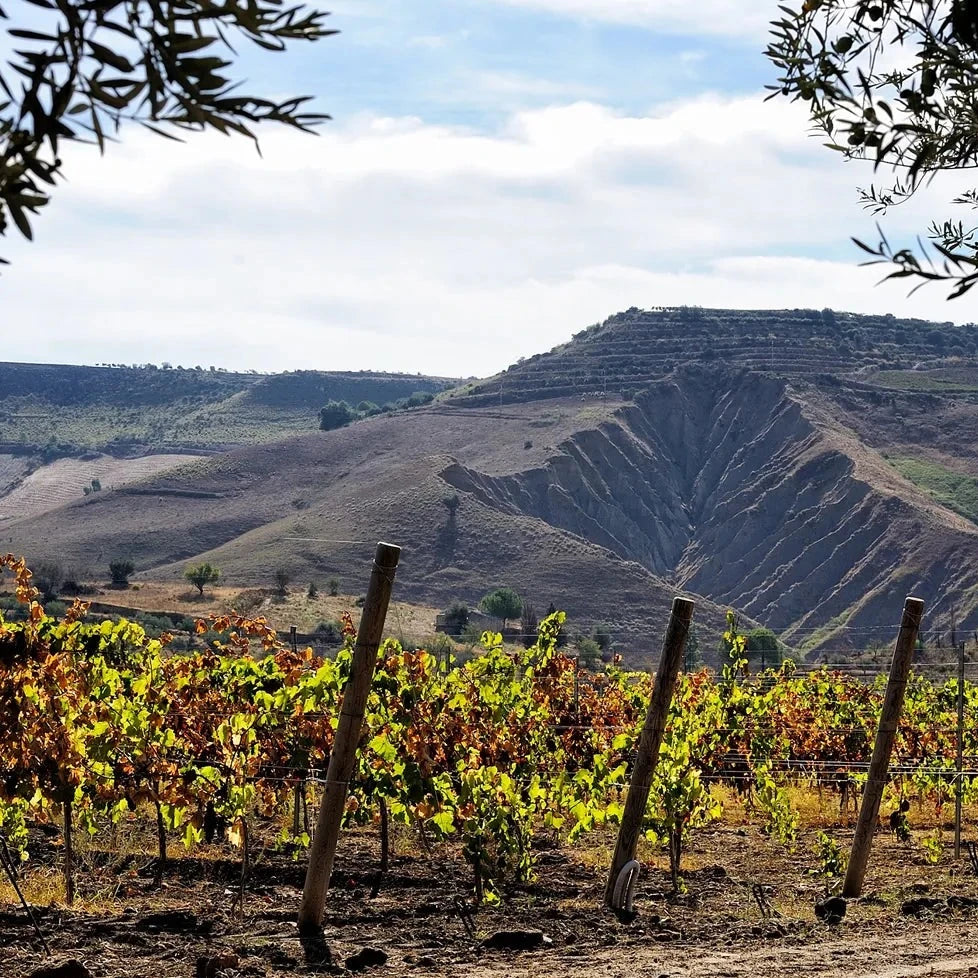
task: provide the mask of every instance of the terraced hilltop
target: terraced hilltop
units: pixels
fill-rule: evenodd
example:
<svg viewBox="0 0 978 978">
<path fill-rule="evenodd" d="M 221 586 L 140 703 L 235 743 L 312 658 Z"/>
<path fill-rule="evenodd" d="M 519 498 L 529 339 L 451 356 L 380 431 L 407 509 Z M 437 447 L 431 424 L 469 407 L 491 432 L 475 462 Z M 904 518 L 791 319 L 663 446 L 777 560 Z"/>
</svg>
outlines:
<svg viewBox="0 0 978 978">
<path fill-rule="evenodd" d="M 854 314 L 824 310 L 728 310 L 680 307 L 643 310 L 632 308 L 576 333 L 571 341 L 545 353 L 521 361 L 495 377 L 471 385 L 455 395 L 471 405 L 530 400 L 601 391 L 627 395 L 689 363 L 730 365 L 790 377 L 844 376 L 942 366 L 951 358 L 962 373 L 958 382 L 960 389 L 978 393 L 978 326 Z"/>
</svg>

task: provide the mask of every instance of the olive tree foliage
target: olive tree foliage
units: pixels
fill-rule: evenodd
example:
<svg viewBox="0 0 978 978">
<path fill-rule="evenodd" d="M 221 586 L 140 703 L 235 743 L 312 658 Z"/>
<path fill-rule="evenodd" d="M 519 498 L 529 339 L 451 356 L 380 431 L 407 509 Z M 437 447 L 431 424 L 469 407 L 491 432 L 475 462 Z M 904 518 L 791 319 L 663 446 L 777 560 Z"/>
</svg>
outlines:
<svg viewBox="0 0 978 978">
<path fill-rule="evenodd" d="M 188 566 L 185 570 L 184 575 L 187 581 L 197 588 L 198 592 L 202 596 L 206 586 L 210 584 L 216 584 L 220 578 L 220 570 L 208 562 Z"/>
<path fill-rule="evenodd" d="M 336 32 L 325 27 L 327 13 L 302 6 L 286 6 L 277 0 L 0 0 L 0 26 L 12 38 L 13 57 L 0 67 L 0 236 L 5 234 L 11 221 L 28 240 L 33 236 L 29 217 L 46 204 L 63 168 L 60 156 L 64 142 L 94 142 L 102 152 L 124 122 L 132 122 L 178 142 L 183 132 L 213 130 L 226 134 L 237 133 L 256 142 L 255 124 L 271 121 L 306 131 L 330 117 L 305 110 L 310 96 L 273 100 L 243 93 L 230 73 L 236 44 L 249 41 L 268 51 L 283 51 L 291 40 L 313 41 Z"/>
<path fill-rule="evenodd" d="M 129 587 L 129 578 L 135 571 L 135 565 L 131 560 L 125 559 L 117 559 L 110 562 L 109 566 L 112 588 L 123 589 Z"/>
<path fill-rule="evenodd" d="M 523 602 L 519 595 L 510 587 L 500 587 L 486 594 L 480 601 L 480 608 L 489 616 L 500 619 L 504 630 L 509 619 L 520 616 L 523 606 Z"/>
<path fill-rule="evenodd" d="M 806 0 L 798 7 L 781 6 L 782 17 L 771 25 L 773 37 L 765 54 L 781 72 L 771 94 L 805 102 L 817 132 L 827 138 L 827 145 L 848 159 L 870 162 L 880 181 L 859 190 L 862 203 L 877 216 L 915 196 L 937 173 L 973 169 L 978 163 L 978 128 L 975 109 L 978 98 L 978 2 L 974 0 Z M 893 247 L 881 230 L 877 246 L 854 242 L 873 257 L 867 264 L 886 264 L 892 268 L 885 279 L 906 278 L 922 285 L 938 280 L 950 284 L 949 299 L 966 294 L 978 281 L 978 229 L 970 221 L 934 220 L 926 233 L 929 245 L 918 236 L 916 249 Z M 970 189 L 953 199 L 952 204 L 978 209 L 978 189 Z"/>
</svg>

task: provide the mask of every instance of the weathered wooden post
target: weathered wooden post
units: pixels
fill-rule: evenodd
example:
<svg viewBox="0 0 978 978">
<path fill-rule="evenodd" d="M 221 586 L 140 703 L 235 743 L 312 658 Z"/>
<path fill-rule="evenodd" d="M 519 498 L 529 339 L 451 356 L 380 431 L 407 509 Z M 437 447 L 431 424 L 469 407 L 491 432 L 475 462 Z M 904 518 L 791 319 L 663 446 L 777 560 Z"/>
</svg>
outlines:
<svg viewBox="0 0 978 978">
<path fill-rule="evenodd" d="M 635 859 L 642 822 L 646 811 L 651 782 L 658 759 L 668 714 L 681 663 L 695 603 L 687 598 L 675 597 L 655 679 L 654 689 L 638 745 L 636 757 L 605 893 L 605 903 L 614 909 L 614 894 L 618 878 L 624 868 Z"/>
<path fill-rule="evenodd" d="M 955 859 L 960 859 L 961 850 L 962 809 L 963 795 L 963 748 L 964 726 L 964 695 L 965 673 L 965 642 L 960 642 L 958 647 L 957 718 L 955 805 L 955 828 L 954 845 Z"/>
<path fill-rule="evenodd" d="M 860 808 L 842 895 L 847 898 L 858 897 L 861 893 L 872 842 L 878 821 L 880 804 L 887 779 L 888 767 L 904 701 L 907 680 L 925 604 L 920 598 L 908 597 L 905 603 L 902 621 L 894 652 L 867 780 Z"/>
<path fill-rule="evenodd" d="M 379 542 L 354 649 L 351 674 L 343 692 L 341 711 L 327 770 L 325 787 L 315 833 L 310 849 L 307 871 L 298 920 L 300 933 L 316 933 L 320 929 L 347 795 L 348 784 L 355 767 L 357 746 L 361 735 L 365 709 L 371 685 L 400 553 L 399 547 Z"/>
</svg>

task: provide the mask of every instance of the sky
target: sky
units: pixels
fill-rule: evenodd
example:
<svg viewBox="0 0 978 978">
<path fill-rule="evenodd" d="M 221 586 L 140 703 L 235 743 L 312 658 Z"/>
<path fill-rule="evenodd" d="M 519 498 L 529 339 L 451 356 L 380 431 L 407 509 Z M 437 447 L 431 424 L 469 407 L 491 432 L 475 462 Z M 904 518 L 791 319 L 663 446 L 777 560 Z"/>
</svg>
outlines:
<svg viewBox="0 0 978 978">
<path fill-rule="evenodd" d="M 0 359 L 66 363 L 147 362 L 253 369 L 394 370 L 481 377 L 567 340 L 575 332 L 625 308 L 680 304 L 748 308 L 823 308 L 967 322 L 977 318 L 972 298 L 948 303 L 940 285 L 907 297 L 907 283 L 877 284 L 881 270 L 861 268 L 851 235 L 876 242 L 875 219 L 859 206 L 856 188 L 873 180 L 870 171 L 823 148 L 799 106 L 763 99 L 775 73 L 762 54 L 777 0 L 343 0 L 328 7 L 337 35 L 275 56 L 239 46 L 238 70 L 256 95 L 316 95 L 315 107 L 333 116 L 315 136 L 267 127 L 260 132 L 262 155 L 243 139 L 194 134 L 178 145 L 131 126 L 101 157 L 93 146 L 71 146 L 63 152 L 66 180 L 35 224 L 35 241 L 0 238 L 0 253 L 13 263 L 0 274 Z M 949 191 L 940 185 L 885 220 L 890 239 L 904 245 L 945 212 Z"/>
</svg>

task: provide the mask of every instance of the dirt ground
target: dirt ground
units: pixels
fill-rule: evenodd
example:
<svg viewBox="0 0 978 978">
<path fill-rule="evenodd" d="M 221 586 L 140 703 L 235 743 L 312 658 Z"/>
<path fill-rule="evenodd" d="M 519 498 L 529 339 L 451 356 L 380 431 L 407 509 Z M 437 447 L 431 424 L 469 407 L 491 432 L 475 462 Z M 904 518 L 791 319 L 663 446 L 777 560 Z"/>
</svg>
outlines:
<svg viewBox="0 0 978 978">
<path fill-rule="evenodd" d="M 85 963 L 95 978 L 194 978 L 199 959 L 232 954 L 219 978 L 260 978 L 345 973 L 350 957 L 367 948 L 382 950 L 387 960 L 367 971 L 376 975 L 471 975 L 489 978 L 521 972 L 529 978 L 649 976 L 653 978 L 804 978 L 908 978 L 920 975 L 978 975 L 978 879 L 966 859 L 955 863 L 947 832 L 939 864 L 927 864 L 919 838 L 908 847 L 886 832 L 876 838 L 864 898 L 850 903 L 844 921 L 831 927 L 815 919 L 814 905 L 825 893 L 825 880 L 818 875 L 814 828 L 805 831 L 790 848 L 765 837 L 755 828 L 731 821 L 698 832 L 688 853 L 685 894 L 673 896 L 662 855 L 647 852 L 636 899 L 637 918 L 625 924 L 600 906 L 610 840 L 589 840 L 585 847 L 540 848 L 535 881 L 508 888 L 499 908 L 472 909 L 467 869 L 450 847 L 424 848 L 414 833 L 399 835 L 389 873 L 379 880 L 377 843 L 373 829 L 356 830 L 343 838 L 324 920 L 325 945 L 301 942 L 294 922 L 304 874 L 304 860 L 269 851 L 257 857 L 247 884 L 243 913 L 236 907 L 240 867 L 231 848 L 203 846 L 193 857 L 173 858 L 159 887 L 151 857 L 107 851 L 97 837 L 84 855 L 76 910 L 63 908 L 56 874 L 57 840 L 44 840 L 49 853 L 24 881 L 56 963 L 73 957 Z M 26 978 L 46 962 L 36 935 L 9 887 L 0 890 L 0 976 Z M 500 931 L 542 930 L 544 946 L 524 951 L 490 949 L 482 943 Z M 832 837 L 848 848 L 852 825 L 838 824 Z M 762 886 L 764 910 L 750 890 Z"/>
<path fill-rule="evenodd" d="M 290 584 L 286 598 L 273 597 L 267 590 L 224 586 L 207 587 L 202 597 L 186 582 L 159 582 L 136 578 L 128 590 L 105 589 L 80 595 L 81 599 L 151 613 L 175 613 L 191 617 L 203 617 L 235 610 L 244 614 L 265 616 L 271 625 L 286 636 L 292 624 L 302 632 L 311 632 L 319 623 L 339 619 L 344 612 L 352 613 L 355 622 L 359 620 L 360 609 L 356 604 L 356 594 L 327 595 L 327 580 L 317 581 L 319 592 L 314 599 L 307 596 L 308 582 L 297 581 Z M 392 600 L 387 620 L 388 632 L 414 640 L 430 639 L 434 632 L 438 609 Z"/>
</svg>

